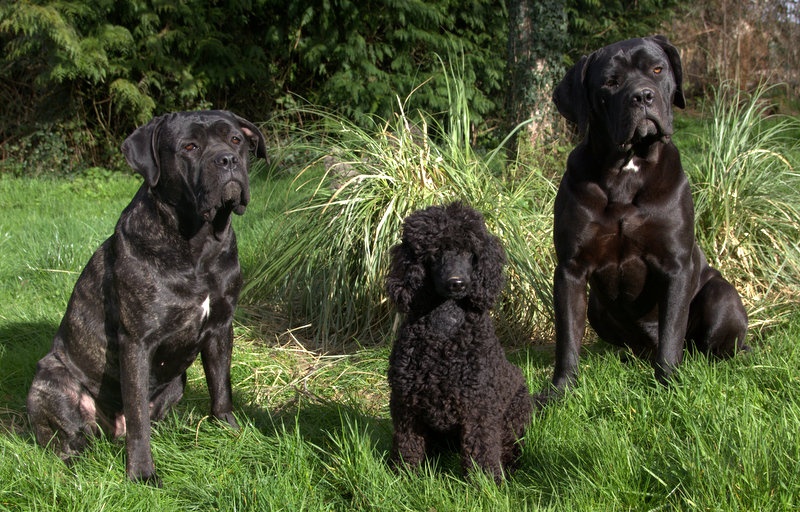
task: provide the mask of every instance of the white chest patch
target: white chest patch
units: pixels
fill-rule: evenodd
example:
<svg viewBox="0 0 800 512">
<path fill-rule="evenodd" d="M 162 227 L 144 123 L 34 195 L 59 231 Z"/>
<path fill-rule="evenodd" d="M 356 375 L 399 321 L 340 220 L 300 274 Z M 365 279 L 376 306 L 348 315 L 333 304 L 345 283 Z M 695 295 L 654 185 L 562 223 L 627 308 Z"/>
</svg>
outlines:
<svg viewBox="0 0 800 512">
<path fill-rule="evenodd" d="M 633 159 L 631 159 L 622 167 L 622 171 L 627 172 L 631 172 L 635 173 L 639 171 L 639 167 L 638 165 L 634 163 Z"/>
<path fill-rule="evenodd" d="M 201 306 L 202 310 L 202 314 L 201 321 L 204 321 L 203 322 L 207 320 L 210 314 L 210 296 L 207 296 Z"/>
</svg>

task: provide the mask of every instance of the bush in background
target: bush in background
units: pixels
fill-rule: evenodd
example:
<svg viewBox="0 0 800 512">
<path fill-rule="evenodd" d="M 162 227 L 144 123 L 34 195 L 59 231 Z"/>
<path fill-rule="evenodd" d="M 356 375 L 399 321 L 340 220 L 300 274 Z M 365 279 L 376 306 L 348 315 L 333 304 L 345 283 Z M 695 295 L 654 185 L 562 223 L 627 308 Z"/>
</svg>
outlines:
<svg viewBox="0 0 800 512">
<path fill-rule="evenodd" d="M 395 95 L 407 96 L 416 85 L 430 79 L 433 86 L 420 93 L 417 101 L 428 113 L 447 111 L 445 85 L 436 55 L 462 50 L 464 57 L 465 86 L 476 124 L 495 115 L 502 102 L 502 76 L 505 65 L 506 15 L 503 5 L 489 0 L 480 0 L 456 6 L 449 0 L 427 2 L 266 0 L 219 2 L 188 0 L 180 2 L 121 0 L 29 0 L 0 3 L 0 102 L 5 106 L 0 118 L 0 158 L 26 161 L 30 136 L 38 140 L 51 133 L 80 155 L 74 166 L 119 164 L 117 146 L 135 127 L 166 111 L 227 107 L 256 122 L 270 117 L 270 113 L 306 103 L 325 106 L 360 123 L 372 116 L 390 117 Z M 75 130 L 83 135 L 76 142 L 71 135 Z"/>
<path fill-rule="evenodd" d="M 303 117 L 318 116 L 319 122 L 304 129 L 289 131 L 295 139 L 283 149 L 293 155 L 304 154 L 310 163 L 297 173 L 296 184 L 303 197 L 286 215 L 273 236 L 264 242 L 263 265 L 251 274 L 243 299 L 251 305 L 276 305 L 289 316 L 291 327 L 306 326 L 308 335 L 330 349 L 355 339 L 362 344 L 387 335 L 393 313 L 382 288 L 390 247 L 399 241 L 402 219 L 416 209 L 461 199 L 484 213 L 489 229 L 502 238 L 508 257 L 506 289 L 495 316 L 505 341 L 550 338 L 552 326 L 552 202 L 565 163 L 540 149 L 524 157 L 525 161 L 505 162 L 502 146 L 481 155 L 473 149 L 468 138 L 469 113 L 457 75 L 451 71 L 448 122 L 441 125 L 423 111 L 408 108 L 414 96 L 399 104 L 393 119 L 376 120 L 371 130 L 361 128 L 341 116 L 307 108 Z M 794 169 L 800 125 L 795 119 L 770 117 L 762 93 L 746 96 L 727 86 L 720 88 L 695 150 L 684 153 L 695 201 L 697 238 L 711 261 L 741 291 L 755 332 L 782 319 L 796 307 L 800 285 L 800 208 L 797 204 L 800 176 Z"/>
</svg>

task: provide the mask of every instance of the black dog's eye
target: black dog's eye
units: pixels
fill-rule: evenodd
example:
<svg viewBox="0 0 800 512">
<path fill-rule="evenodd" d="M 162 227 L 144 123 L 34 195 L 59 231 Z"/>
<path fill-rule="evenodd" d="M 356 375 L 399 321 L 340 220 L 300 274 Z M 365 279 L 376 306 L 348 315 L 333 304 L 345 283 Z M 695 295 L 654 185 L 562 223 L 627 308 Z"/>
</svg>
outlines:
<svg viewBox="0 0 800 512">
<path fill-rule="evenodd" d="M 189 143 L 185 145 L 184 145 L 183 149 L 188 152 L 194 151 L 200 147 L 195 144 L 196 143 Z"/>
<path fill-rule="evenodd" d="M 656 75 L 662 74 L 661 73 L 663 69 L 661 66 L 654 67 L 653 72 Z"/>
<path fill-rule="evenodd" d="M 239 145 L 242 141 L 242 139 L 237 136 L 233 136 L 231 140 L 231 143 L 234 145 Z"/>
<path fill-rule="evenodd" d="M 606 80 L 605 85 L 605 86 L 610 87 L 616 87 L 619 85 L 619 81 L 617 77 L 611 77 Z"/>
</svg>

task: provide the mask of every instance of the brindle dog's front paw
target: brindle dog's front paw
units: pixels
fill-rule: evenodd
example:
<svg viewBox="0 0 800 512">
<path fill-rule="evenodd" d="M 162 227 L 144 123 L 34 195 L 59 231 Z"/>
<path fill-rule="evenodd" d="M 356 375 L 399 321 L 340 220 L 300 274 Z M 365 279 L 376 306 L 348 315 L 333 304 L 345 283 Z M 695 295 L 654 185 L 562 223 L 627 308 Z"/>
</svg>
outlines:
<svg viewBox="0 0 800 512">
<path fill-rule="evenodd" d="M 152 464 L 148 467 L 144 468 L 135 467 L 134 465 L 129 465 L 127 472 L 128 477 L 132 482 L 143 483 L 152 487 L 161 488 L 163 484 L 161 479 L 157 474 L 153 465 Z"/>
</svg>

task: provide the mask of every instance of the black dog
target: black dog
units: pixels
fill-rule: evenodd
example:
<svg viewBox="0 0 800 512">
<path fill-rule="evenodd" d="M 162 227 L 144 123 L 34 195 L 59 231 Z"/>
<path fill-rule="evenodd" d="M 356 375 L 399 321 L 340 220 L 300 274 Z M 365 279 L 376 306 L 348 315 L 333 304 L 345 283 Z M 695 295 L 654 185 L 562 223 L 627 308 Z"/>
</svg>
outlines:
<svg viewBox="0 0 800 512">
<path fill-rule="evenodd" d="M 503 287 L 502 271 L 505 255 L 498 238 L 488 232 L 481 214 L 465 205 L 453 204 L 446 207 L 432 207 L 416 212 L 405 218 L 401 243 L 393 248 L 387 287 L 389 297 L 406 316 L 390 356 L 388 377 L 391 388 L 390 410 L 394 426 L 392 464 L 403 462 L 413 467 L 419 465 L 432 447 L 459 445 L 464 469 L 468 472 L 475 464 L 499 481 L 519 456 L 521 439 L 532 415 L 532 399 L 521 370 L 508 361 L 496 335 L 489 311 Z"/>
<path fill-rule="evenodd" d="M 188 368 L 200 353 L 211 398 L 212 416 L 238 429 L 232 410 L 230 374 L 233 312 L 241 285 L 236 239 L 230 223 L 231 213 L 242 214 L 249 200 L 248 153 L 253 148 L 257 157 L 265 157 L 265 138 L 253 124 L 227 111 L 204 111 L 166 114 L 137 129 L 121 146 L 130 167 L 144 176 L 144 183 L 121 216 L 112 235 L 96 251 L 78 279 L 50 352 L 40 360 L 26 403 L 38 443 L 50 446 L 67 462 L 84 449 L 90 437 L 102 428 L 111 437 L 126 435 L 127 471 L 129 478 L 159 484 L 150 449 L 150 421 L 161 419 L 170 407 L 182 397 Z"/>
<path fill-rule="evenodd" d="M 560 113 L 585 133 L 585 138 L 570 154 L 554 207 L 554 243 L 558 262 L 554 277 L 556 357 L 552 388 L 541 399 L 560 394 L 576 377 L 580 345 L 586 318 L 604 341 L 629 348 L 634 354 L 652 359 L 657 379 L 663 384 L 683 358 L 684 342 L 702 352 L 724 358 L 744 349 L 748 318 L 736 289 L 710 266 L 695 240 L 693 202 L 677 149 L 672 142 L 672 105 L 683 108 L 682 71 L 678 51 L 662 36 L 619 41 L 580 59 L 568 72 L 556 89 L 553 98 Z M 587 282 L 590 290 L 587 304 Z"/>
</svg>

